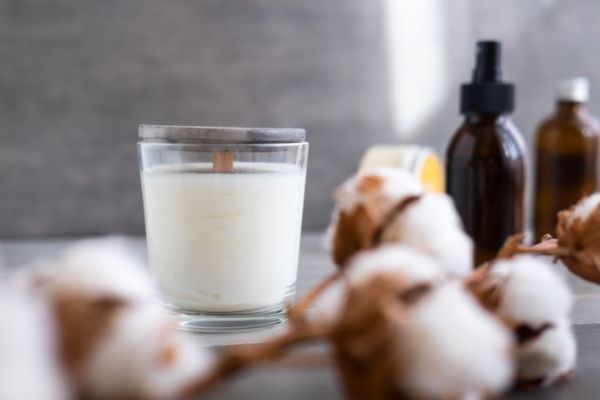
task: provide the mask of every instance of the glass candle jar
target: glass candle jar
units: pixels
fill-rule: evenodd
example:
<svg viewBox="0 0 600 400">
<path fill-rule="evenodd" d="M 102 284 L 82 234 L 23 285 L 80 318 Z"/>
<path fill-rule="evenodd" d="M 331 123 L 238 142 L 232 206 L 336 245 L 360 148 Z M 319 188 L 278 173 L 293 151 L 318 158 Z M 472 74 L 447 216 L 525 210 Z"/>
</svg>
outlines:
<svg viewBox="0 0 600 400">
<path fill-rule="evenodd" d="M 298 262 L 308 147 L 303 129 L 234 128 L 141 125 L 139 129 L 140 141 L 138 145 L 150 268 L 157 282 L 162 297 L 169 308 L 173 310 L 185 329 L 200 331 L 244 330 L 275 325 L 283 320 L 285 306 L 294 296 Z"/>
</svg>

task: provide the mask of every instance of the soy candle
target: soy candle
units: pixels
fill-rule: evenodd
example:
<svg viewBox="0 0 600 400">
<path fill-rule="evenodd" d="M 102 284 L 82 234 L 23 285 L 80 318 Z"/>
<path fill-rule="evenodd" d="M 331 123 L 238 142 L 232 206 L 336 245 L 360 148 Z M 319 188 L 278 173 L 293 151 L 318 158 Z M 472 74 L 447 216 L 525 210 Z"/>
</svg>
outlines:
<svg viewBox="0 0 600 400">
<path fill-rule="evenodd" d="M 140 130 L 141 141 L 139 145 L 147 240 L 150 265 L 165 303 L 176 313 L 185 328 L 196 330 L 218 330 L 245 329 L 275 324 L 282 320 L 284 307 L 294 295 L 297 272 L 308 146 L 304 130 L 294 129 L 185 127 L 141 125 Z"/>
</svg>

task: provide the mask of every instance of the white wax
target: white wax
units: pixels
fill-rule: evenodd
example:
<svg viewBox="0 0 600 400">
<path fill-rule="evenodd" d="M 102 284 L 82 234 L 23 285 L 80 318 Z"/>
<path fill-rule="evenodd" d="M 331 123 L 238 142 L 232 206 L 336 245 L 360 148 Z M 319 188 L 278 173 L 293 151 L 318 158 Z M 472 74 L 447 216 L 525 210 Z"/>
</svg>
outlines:
<svg viewBox="0 0 600 400">
<path fill-rule="evenodd" d="M 199 164 L 165 168 L 154 168 L 142 174 L 147 237 L 151 270 L 158 280 L 165 297 L 172 305 L 183 310 L 215 312 L 243 311 L 276 305 L 286 299 L 296 282 L 303 202 L 305 173 L 299 167 L 284 165 L 236 163 L 235 169 L 243 173 L 206 173 L 208 166 Z"/>
</svg>

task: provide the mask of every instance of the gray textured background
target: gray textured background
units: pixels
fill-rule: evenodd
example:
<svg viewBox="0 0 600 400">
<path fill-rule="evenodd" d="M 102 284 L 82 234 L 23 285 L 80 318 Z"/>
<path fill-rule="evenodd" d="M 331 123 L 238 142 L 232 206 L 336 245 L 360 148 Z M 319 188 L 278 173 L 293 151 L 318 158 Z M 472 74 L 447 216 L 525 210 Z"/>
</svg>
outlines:
<svg viewBox="0 0 600 400">
<path fill-rule="evenodd" d="M 407 141 L 428 144 L 441 152 L 460 119 L 456 112 L 458 84 L 470 75 L 476 38 L 500 38 L 507 51 L 508 77 L 518 85 L 518 110 L 514 118 L 526 136 L 530 136 L 537 122 L 552 106 L 553 83 L 568 75 L 589 75 L 595 88 L 600 90 L 600 29 L 600 2 L 593 0 L 449 0 L 422 0 L 431 4 L 441 13 L 439 21 L 418 21 L 424 26 L 435 23 L 442 33 L 445 98 L 413 132 L 403 132 L 392 124 L 399 111 L 391 106 L 389 52 L 392 43 L 386 35 L 385 0 L 170 0 L 52 0 L 0 0 L 0 236 L 68 235 L 111 232 L 138 233 L 144 231 L 135 144 L 138 123 L 270 126 L 294 126 L 307 128 L 311 144 L 305 220 L 306 227 L 322 227 L 328 222 L 331 189 L 355 168 L 362 151 L 371 143 Z M 400 53 L 400 59 L 419 57 L 419 51 Z M 600 101 L 592 100 L 591 109 L 600 115 Z"/>
</svg>

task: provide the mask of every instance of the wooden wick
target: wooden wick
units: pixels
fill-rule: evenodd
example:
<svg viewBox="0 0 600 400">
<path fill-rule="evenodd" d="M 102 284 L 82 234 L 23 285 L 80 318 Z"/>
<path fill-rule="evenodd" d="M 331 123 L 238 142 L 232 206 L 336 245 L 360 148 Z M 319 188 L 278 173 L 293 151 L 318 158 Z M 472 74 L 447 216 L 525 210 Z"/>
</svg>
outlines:
<svg viewBox="0 0 600 400">
<path fill-rule="evenodd" d="M 232 173 L 233 171 L 234 156 L 232 152 L 226 150 L 224 151 L 216 151 L 212 153 L 213 172 L 218 173 Z"/>
</svg>

